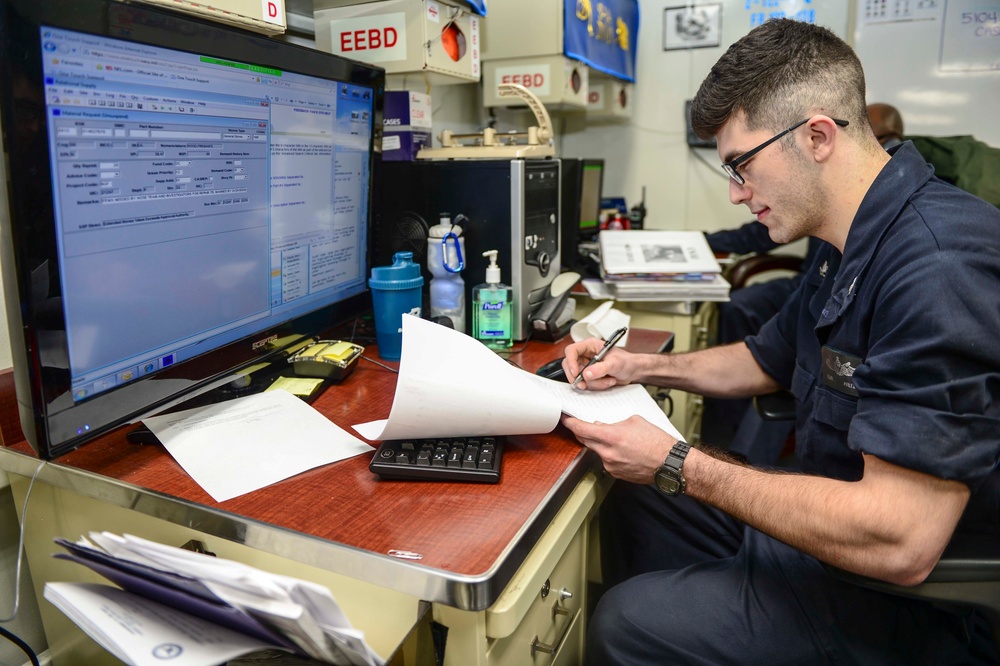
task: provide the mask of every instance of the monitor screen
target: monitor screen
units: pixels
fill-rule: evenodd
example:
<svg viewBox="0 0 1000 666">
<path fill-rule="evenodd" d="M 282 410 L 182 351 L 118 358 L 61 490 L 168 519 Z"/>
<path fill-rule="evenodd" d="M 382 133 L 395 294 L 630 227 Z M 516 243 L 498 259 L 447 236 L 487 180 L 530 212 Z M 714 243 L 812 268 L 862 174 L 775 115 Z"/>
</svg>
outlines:
<svg viewBox="0 0 1000 666">
<path fill-rule="evenodd" d="M 24 0 L 2 0 L 2 100 L 8 219 L 4 232 L 5 299 L 11 326 L 16 382 L 25 436 L 44 457 L 55 457 L 114 427 L 236 373 L 371 307 L 367 289 L 372 165 L 379 136 L 384 75 L 383 70 L 251 33 L 152 8 L 101 0 L 38 3 Z"/>
<path fill-rule="evenodd" d="M 592 160 L 584 159 L 581 164 L 580 201 L 580 207 L 579 228 L 581 232 L 596 233 L 599 229 L 600 201 L 601 203 L 604 164 L 602 160 Z"/>
</svg>

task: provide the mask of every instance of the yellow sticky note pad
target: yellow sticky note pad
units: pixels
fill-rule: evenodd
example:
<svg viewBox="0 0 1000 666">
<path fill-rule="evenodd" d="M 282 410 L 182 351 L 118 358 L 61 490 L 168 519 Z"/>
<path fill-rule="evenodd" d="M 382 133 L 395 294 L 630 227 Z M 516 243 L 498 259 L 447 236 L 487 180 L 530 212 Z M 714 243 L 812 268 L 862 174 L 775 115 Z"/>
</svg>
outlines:
<svg viewBox="0 0 1000 666">
<path fill-rule="evenodd" d="M 322 357 L 333 361 L 342 362 L 347 360 L 354 352 L 355 346 L 348 342 L 340 341 L 328 346 L 322 350 Z"/>
<path fill-rule="evenodd" d="M 309 397 L 324 381 L 318 378 L 292 377 L 279 377 L 268 387 L 268 391 L 272 390 L 283 389 L 296 396 Z"/>
</svg>

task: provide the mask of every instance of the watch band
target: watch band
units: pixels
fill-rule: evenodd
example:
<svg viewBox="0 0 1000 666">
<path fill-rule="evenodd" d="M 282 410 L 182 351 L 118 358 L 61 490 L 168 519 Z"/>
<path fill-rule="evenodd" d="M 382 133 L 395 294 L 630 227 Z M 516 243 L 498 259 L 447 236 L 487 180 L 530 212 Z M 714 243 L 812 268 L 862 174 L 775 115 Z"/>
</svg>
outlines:
<svg viewBox="0 0 1000 666">
<path fill-rule="evenodd" d="M 678 474 L 681 473 L 684 461 L 690 449 L 690 445 L 683 441 L 677 441 L 669 453 L 664 462 L 664 466 L 676 471 Z"/>
</svg>

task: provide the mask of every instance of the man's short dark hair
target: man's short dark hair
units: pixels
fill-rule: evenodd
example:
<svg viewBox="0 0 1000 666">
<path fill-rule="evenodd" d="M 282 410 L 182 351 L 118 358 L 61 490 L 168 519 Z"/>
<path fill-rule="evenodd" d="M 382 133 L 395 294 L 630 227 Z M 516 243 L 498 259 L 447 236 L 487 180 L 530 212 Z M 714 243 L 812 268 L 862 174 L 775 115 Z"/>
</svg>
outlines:
<svg viewBox="0 0 1000 666">
<path fill-rule="evenodd" d="M 864 74 L 860 61 L 850 46 L 827 28 L 790 19 L 772 19 L 757 27 L 728 48 L 702 83 L 692 103 L 691 114 L 693 129 L 702 138 L 714 137 L 735 114 L 742 113 L 749 130 L 768 129 L 777 132 L 816 112 L 848 120 L 853 127 L 864 127 L 867 123 Z"/>
</svg>

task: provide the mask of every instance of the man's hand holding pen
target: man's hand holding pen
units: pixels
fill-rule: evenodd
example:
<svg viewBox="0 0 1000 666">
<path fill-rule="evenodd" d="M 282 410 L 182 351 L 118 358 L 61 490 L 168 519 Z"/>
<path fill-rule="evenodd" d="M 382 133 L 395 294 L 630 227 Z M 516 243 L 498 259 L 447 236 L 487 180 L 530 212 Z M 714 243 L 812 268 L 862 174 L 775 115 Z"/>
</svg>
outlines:
<svg viewBox="0 0 1000 666">
<path fill-rule="evenodd" d="M 563 414 L 561 421 L 582 444 L 599 455 L 606 470 L 614 477 L 635 483 L 646 484 L 653 482 L 653 473 L 660 466 L 676 440 L 661 429 L 637 415 L 618 423 L 591 423 Z M 593 338 L 567 346 L 563 367 L 566 377 L 581 378 L 575 386 L 588 390 L 597 391 L 641 381 L 648 369 L 648 360 L 654 355 L 630 353 L 613 345 L 617 340 L 614 335 L 606 342 Z"/>
<path fill-rule="evenodd" d="M 626 385 L 633 381 L 630 368 L 632 354 L 614 346 L 624 333 L 626 329 L 620 329 L 606 342 L 596 338 L 584 340 L 567 347 L 563 367 L 567 377 L 575 378 L 574 386 L 588 390 L 604 390 L 617 385 Z"/>
</svg>

